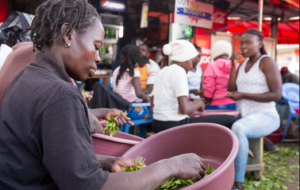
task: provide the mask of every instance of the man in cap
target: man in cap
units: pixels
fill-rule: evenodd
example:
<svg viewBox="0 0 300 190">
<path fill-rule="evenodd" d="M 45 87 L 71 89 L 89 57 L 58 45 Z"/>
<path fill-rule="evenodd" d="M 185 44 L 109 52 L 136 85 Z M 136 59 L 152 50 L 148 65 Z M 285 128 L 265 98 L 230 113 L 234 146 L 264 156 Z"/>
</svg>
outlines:
<svg viewBox="0 0 300 190">
<path fill-rule="evenodd" d="M 296 75 L 291 73 L 288 69 L 288 67 L 282 67 L 281 69 L 281 73 L 283 84 L 286 83 L 294 83 L 299 85 L 299 77 Z"/>
</svg>

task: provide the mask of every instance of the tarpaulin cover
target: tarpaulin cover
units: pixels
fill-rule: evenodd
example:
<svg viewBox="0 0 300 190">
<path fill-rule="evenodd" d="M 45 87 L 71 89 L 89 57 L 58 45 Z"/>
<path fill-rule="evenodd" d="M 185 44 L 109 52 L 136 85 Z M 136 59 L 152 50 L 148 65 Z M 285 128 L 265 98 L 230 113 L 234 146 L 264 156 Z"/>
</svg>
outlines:
<svg viewBox="0 0 300 190">
<path fill-rule="evenodd" d="M 278 25 L 278 44 L 299 44 L 299 20 L 295 21 L 290 21 L 283 23 L 279 22 Z M 246 30 L 250 28 L 258 28 L 258 22 L 256 21 L 247 21 L 231 27 L 226 30 L 232 33 L 242 33 Z M 270 28 L 271 22 L 269 21 L 264 21 L 262 25 L 262 33 L 263 33 L 265 37 L 270 37 L 271 33 L 271 26 Z M 238 22 L 240 21 L 238 20 L 228 20 L 227 26 L 229 26 Z"/>
</svg>

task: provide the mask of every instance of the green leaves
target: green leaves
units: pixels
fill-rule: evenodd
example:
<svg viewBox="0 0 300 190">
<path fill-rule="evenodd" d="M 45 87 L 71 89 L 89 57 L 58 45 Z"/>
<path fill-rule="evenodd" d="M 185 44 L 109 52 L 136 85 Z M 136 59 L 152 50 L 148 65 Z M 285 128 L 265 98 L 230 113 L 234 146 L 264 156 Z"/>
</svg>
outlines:
<svg viewBox="0 0 300 190">
<path fill-rule="evenodd" d="M 155 189 L 156 190 L 176 190 L 181 187 L 186 186 L 192 185 L 193 183 L 193 181 L 191 180 L 185 180 L 174 178 L 170 178 L 172 179 L 169 179 L 162 184 L 162 185 Z"/>
<path fill-rule="evenodd" d="M 211 167 L 210 167 L 209 163 L 208 166 L 206 170 L 205 169 L 205 174 L 204 179 L 206 177 L 215 171 L 215 169 Z"/>
<path fill-rule="evenodd" d="M 137 166 L 132 166 L 129 168 L 122 168 L 124 172 L 128 172 L 135 171 L 142 169 L 142 168 L 147 166 L 144 164 L 145 160 L 145 159 L 142 158 L 144 157 L 138 157 L 135 159 L 136 165 Z"/>
<path fill-rule="evenodd" d="M 253 173 L 246 173 L 244 185 L 245 189 L 250 190 L 288 190 L 288 187 L 284 185 L 284 182 L 299 183 L 299 180 L 295 174 L 295 169 L 299 170 L 299 164 L 295 160 L 296 165 L 289 165 L 285 159 L 285 157 L 290 157 L 294 158 L 299 156 L 299 152 L 298 147 L 294 148 L 290 148 L 280 147 L 280 150 L 275 153 L 271 153 L 265 152 L 264 155 L 264 161 L 266 165 L 263 174 L 262 181 L 258 181 L 254 179 Z"/>
<path fill-rule="evenodd" d="M 162 184 L 162 185 L 155 189 L 156 190 L 176 190 L 181 187 L 186 186 L 192 185 L 193 183 L 193 181 L 191 180 L 186 180 L 174 178 L 171 178 Z M 214 167 L 213 169 L 208 163 L 208 166 L 206 170 L 205 169 L 205 174 L 204 178 L 206 177 L 215 171 Z"/>
<path fill-rule="evenodd" d="M 107 126 L 103 129 L 103 134 L 108 133 L 111 135 L 109 136 L 114 136 L 120 129 L 116 124 L 114 117 L 111 117 L 111 118 L 107 120 L 105 125 Z M 127 114 L 126 110 L 124 113 L 125 117 Z"/>
<path fill-rule="evenodd" d="M 106 121 L 106 126 L 103 130 L 103 133 L 109 133 L 110 135 L 111 136 L 115 135 L 117 131 L 119 131 L 120 130 L 118 126 L 116 124 L 114 117 L 112 117 Z"/>
<path fill-rule="evenodd" d="M 170 178 L 161 185 L 154 190 L 176 190 L 181 187 L 188 186 L 193 184 L 193 181 L 191 180 L 186 180 L 174 178 Z M 146 166 L 144 162 L 145 162 L 145 159 L 142 157 L 138 157 L 135 159 L 136 165 L 137 166 L 132 166 L 129 168 L 122 168 L 124 172 L 130 172 L 139 170 Z M 205 177 L 209 175 L 216 170 L 212 168 L 211 168 L 209 164 L 208 163 L 208 167 L 206 171 L 205 172 Z"/>
</svg>

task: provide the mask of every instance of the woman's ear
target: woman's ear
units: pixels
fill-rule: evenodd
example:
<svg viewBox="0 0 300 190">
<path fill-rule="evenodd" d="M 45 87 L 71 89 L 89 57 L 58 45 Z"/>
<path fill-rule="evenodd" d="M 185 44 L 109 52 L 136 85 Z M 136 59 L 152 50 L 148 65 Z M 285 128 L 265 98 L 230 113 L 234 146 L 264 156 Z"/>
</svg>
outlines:
<svg viewBox="0 0 300 190">
<path fill-rule="evenodd" d="M 259 49 L 263 47 L 263 42 L 261 41 L 259 41 Z"/>
<path fill-rule="evenodd" d="M 68 32 L 63 36 L 63 40 L 65 44 L 66 47 L 70 47 L 73 36 L 74 31 L 73 31 L 72 27 L 69 32 Z M 61 27 L 61 32 L 62 34 L 66 32 L 65 31 L 67 30 L 69 24 L 68 23 L 64 23 Z"/>
</svg>

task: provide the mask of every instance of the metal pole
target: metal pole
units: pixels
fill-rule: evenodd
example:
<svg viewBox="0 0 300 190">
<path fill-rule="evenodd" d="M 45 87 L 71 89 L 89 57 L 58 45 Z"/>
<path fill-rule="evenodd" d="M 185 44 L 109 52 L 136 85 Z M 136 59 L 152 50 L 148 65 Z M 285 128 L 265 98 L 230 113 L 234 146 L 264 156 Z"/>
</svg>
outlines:
<svg viewBox="0 0 300 190">
<path fill-rule="evenodd" d="M 257 15 L 254 15 L 244 20 L 242 20 L 229 26 L 227 26 L 223 28 L 219 29 L 215 31 L 210 32 L 213 34 L 214 34 L 219 31 L 222 31 L 232 27 L 239 24 L 243 22 L 245 22 L 249 20 L 253 19 L 259 16 L 259 14 L 255 14 Z"/>
<path fill-rule="evenodd" d="M 262 24 L 263 10 L 263 0 L 259 0 L 259 20 L 258 25 L 259 23 L 259 31 L 262 31 Z"/>
</svg>

